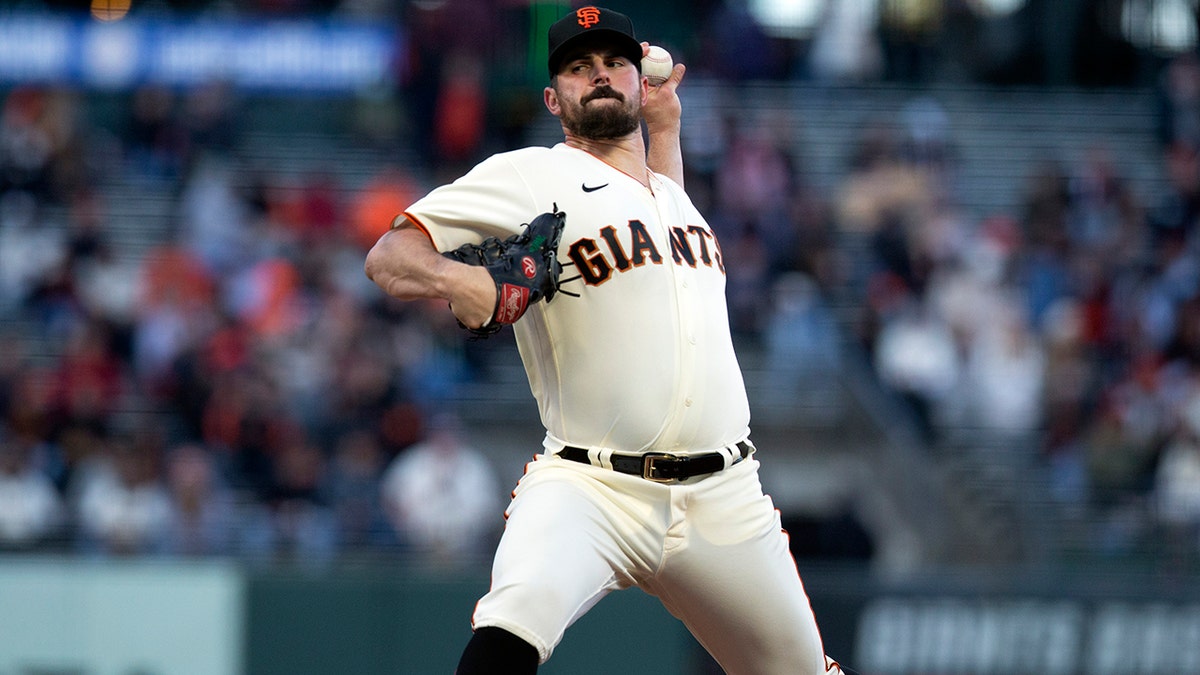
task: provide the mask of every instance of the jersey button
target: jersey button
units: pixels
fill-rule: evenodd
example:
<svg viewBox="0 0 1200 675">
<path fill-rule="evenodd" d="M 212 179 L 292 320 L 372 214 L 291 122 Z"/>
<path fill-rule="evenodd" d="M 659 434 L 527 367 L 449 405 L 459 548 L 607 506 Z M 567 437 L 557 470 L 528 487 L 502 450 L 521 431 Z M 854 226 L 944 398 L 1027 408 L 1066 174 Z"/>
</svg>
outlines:
<svg viewBox="0 0 1200 675">
<path fill-rule="evenodd" d="M 689 397 L 685 399 L 684 403 L 685 407 L 690 407 L 693 403 L 693 399 Z"/>
</svg>

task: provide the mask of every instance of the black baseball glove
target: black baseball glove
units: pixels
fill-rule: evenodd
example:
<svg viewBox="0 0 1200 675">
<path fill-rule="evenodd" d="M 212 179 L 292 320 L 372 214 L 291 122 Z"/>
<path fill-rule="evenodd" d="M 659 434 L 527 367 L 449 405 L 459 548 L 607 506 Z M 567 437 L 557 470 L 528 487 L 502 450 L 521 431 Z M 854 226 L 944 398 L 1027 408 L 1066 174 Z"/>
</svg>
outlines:
<svg viewBox="0 0 1200 675">
<path fill-rule="evenodd" d="M 470 265 L 483 266 L 491 274 L 497 289 L 496 305 L 490 320 L 481 328 L 467 328 L 460 320 L 459 325 L 472 333 L 475 337 L 486 338 L 498 332 L 504 325 L 516 322 L 525 312 L 530 305 L 544 299 L 549 302 L 558 291 L 562 267 L 557 258 L 557 249 L 565 223 L 565 214 L 554 205 L 553 211 L 541 214 L 524 226 L 524 230 L 503 240 L 491 236 L 478 244 L 465 244 L 442 255 Z"/>
</svg>

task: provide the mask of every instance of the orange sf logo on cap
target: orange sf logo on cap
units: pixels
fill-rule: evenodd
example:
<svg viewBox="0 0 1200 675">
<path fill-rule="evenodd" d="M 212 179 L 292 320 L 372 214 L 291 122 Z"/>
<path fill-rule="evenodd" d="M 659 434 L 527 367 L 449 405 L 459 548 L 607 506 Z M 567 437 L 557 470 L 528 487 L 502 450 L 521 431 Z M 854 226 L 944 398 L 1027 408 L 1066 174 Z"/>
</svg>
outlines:
<svg viewBox="0 0 1200 675">
<path fill-rule="evenodd" d="M 585 28 L 589 28 L 599 22 L 600 15 L 600 11 L 597 7 L 589 6 L 577 10 L 576 14 L 578 18 L 578 23 Z"/>
</svg>

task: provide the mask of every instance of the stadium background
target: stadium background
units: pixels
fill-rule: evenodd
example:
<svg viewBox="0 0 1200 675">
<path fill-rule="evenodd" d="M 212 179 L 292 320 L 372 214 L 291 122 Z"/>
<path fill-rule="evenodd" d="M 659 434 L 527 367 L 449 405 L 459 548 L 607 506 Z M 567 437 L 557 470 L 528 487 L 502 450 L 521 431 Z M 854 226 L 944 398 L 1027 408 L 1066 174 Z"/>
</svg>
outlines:
<svg viewBox="0 0 1200 675">
<path fill-rule="evenodd" d="M 360 273 L 364 251 L 399 206 L 493 150 L 555 142 L 559 129 L 537 105 L 545 57 L 532 42 L 568 2 L 305 0 L 116 2 L 0 2 L 0 608 L 0 675 L 449 672 L 468 634 L 470 606 L 485 586 L 501 503 L 541 436 L 510 336 L 470 344 L 439 305 L 387 303 Z M 1200 673 L 1200 388 L 1200 241 L 1200 81 L 1193 0 L 942 0 L 609 2 L 687 65 L 684 139 L 689 189 L 720 235 L 730 260 L 730 308 L 754 412 L 755 441 L 769 456 L 766 486 L 781 508 L 830 653 L 867 673 Z M 548 672 L 716 673 L 678 625 L 636 590 L 609 598 L 569 633 Z M 479 449 L 424 458 L 471 483 L 452 510 L 438 509 L 436 470 L 400 477 L 399 461 L 432 440 Z M 394 512 L 391 496 L 431 495 Z"/>
</svg>

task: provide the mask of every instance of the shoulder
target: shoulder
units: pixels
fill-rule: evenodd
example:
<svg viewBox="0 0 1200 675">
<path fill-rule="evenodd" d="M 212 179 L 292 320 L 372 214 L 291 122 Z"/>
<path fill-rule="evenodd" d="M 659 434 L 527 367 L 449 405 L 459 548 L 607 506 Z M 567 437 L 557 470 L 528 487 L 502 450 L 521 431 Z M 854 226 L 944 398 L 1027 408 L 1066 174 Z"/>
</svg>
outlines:
<svg viewBox="0 0 1200 675">
<path fill-rule="evenodd" d="M 487 177 L 505 176 L 510 177 L 514 174 L 525 174 L 539 169 L 561 160 L 561 154 L 556 152 L 553 148 L 541 147 L 526 147 L 509 151 L 501 152 L 492 155 L 479 162 L 466 174 L 456 182 Z"/>
<path fill-rule="evenodd" d="M 683 186 L 678 183 L 668 175 L 656 172 L 651 170 L 652 175 L 665 185 L 668 189 L 682 193 L 686 192 Z"/>
<path fill-rule="evenodd" d="M 496 153 L 485 159 L 483 163 L 500 163 L 517 164 L 542 159 L 559 154 L 559 146 L 550 147 L 534 146 L 530 146 L 517 149 Z"/>
<path fill-rule="evenodd" d="M 696 209 L 690 196 L 684 187 L 667 175 L 655 172 L 651 172 L 656 182 L 656 189 L 665 191 L 672 199 L 684 204 L 691 209 Z"/>
</svg>

